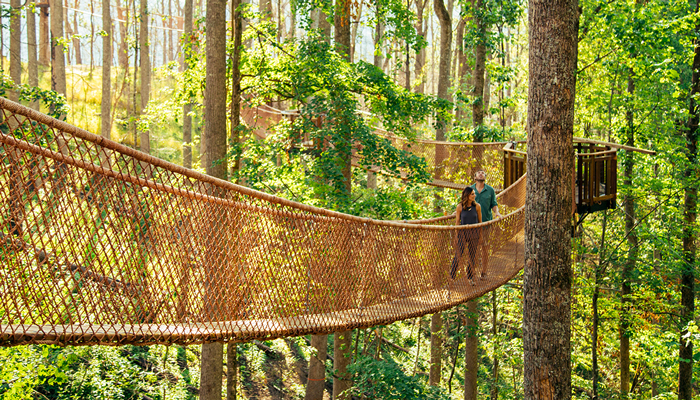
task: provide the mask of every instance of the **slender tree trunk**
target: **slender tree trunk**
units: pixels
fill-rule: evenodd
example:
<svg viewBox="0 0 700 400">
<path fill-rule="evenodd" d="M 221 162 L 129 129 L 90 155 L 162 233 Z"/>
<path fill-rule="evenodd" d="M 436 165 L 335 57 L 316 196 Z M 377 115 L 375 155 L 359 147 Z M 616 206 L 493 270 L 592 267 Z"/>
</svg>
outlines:
<svg viewBox="0 0 700 400">
<path fill-rule="evenodd" d="M 72 40 L 74 48 L 75 55 L 76 65 L 83 65 L 82 57 L 81 46 L 79 34 L 79 27 L 77 17 L 77 12 L 73 11 L 73 29 Z M 78 0 L 75 0 L 75 8 L 80 9 Z"/>
<path fill-rule="evenodd" d="M 425 81 L 428 79 L 425 71 L 426 53 L 426 48 L 421 48 L 419 52 L 416 54 L 415 71 L 414 75 L 417 82 L 416 87 L 416 93 L 425 94 Z M 424 23 L 424 11 L 428 0 L 416 0 L 416 19 L 415 28 L 417 37 L 425 38 L 426 33 Z"/>
<path fill-rule="evenodd" d="M 638 239 L 634 230 L 635 220 L 635 202 L 631 187 L 634 164 L 633 152 L 626 152 L 624 162 L 624 183 L 626 190 L 623 199 L 625 214 L 625 232 L 629 248 L 627 258 L 624 263 L 622 272 L 621 303 L 621 313 L 619 327 L 620 353 L 620 394 L 622 399 L 626 399 L 630 389 L 630 329 L 631 285 L 632 275 L 635 267 L 638 250 Z M 627 133 L 626 145 L 634 147 L 634 101 L 630 100 L 626 111 Z M 629 68 L 627 92 L 630 99 L 634 98 L 635 85 L 633 68 Z"/>
<path fill-rule="evenodd" d="M 592 390 L 593 396 L 592 400 L 598 400 L 598 389 L 600 378 L 598 359 L 598 341 L 600 318 L 598 308 L 598 302 L 600 291 L 600 284 L 602 280 L 604 271 L 603 263 L 605 262 L 606 254 L 605 240 L 607 224 L 607 210 L 604 210 L 600 245 L 599 260 L 595 267 L 595 285 L 592 300 L 592 332 L 591 336 L 592 366 Z"/>
<path fill-rule="evenodd" d="M 431 319 L 430 356 L 429 385 L 434 386 L 439 386 L 441 381 L 442 357 L 443 331 L 443 327 L 442 314 L 440 313 L 433 314 Z"/>
<path fill-rule="evenodd" d="M 140 79 L 140 101 L 141 113 L 145 113 L 150 97 L 151 65 L 149 51 L 150 47 L 149 42 L 149 36 L 148 25 L 149 21 L 148 14 L 148 4 L 147 0 L 140 0 L 140 20 L 139 37 Z M 140 131 L 140 150 L 146 153 L 150 153 L 150 134 L 149 130 L 145 129 Z"/>
<path fill-rule="evenodd" d="M 101 110 L 101 135 L 109 139 L 111 136 L 111 83 L 112 45 L 112 23 L 110 5 L 110 0 L 102 0 L 102 29 L 104 33 L 102 37 L 102 87 Z"/>
<path fill-rule="evenodd" d="M 499 359 L 495 351 L 494 352 L 491 382 L 491 396 L 490 400 L 498 400 L 499 390 L 498 381 L 500 372 L 499 367 Z M 492 333 L 494 350 L 498 345 L 498 317 L 497 313 L 498 309 L 497 298 L 497 289 L 492 290 Z"/>
<path fill-rule="evenodd" d="M 347 371 L 347 367 L 351 363 L 352 357 L 352 331 L 348 330 L 335 333 L 334 340 L 334 367 L 336 375 L 333 380 L 333 400 L 348 400 L 352 398 L 349 392 L 352 386 L 352 379 L 350 375 Z"/>
<path fill-rule="evenodd" d="M 473 92 L 472 115 L 474 130 L 474 141 L 479 142 L 483 141 L 483 133 L 482 126 L 484 122 L 484 94 L 485 74 L 486 54 L 485 39 L 486 31 L 484 22 L 480 12 L 484 6 L 483 0 L 476 0 L 474 16 L 474 20 L 477 32 L 477 42 L 474 48 L 474 55 L 475 59 L 473 81 Z"/>
<path fill-rule="evenodd" d="M 10 3 L 11 7 L 10 26 L 10 76 L 13 82 L 18 85 L 21 84 L 21 75 L 22 71 L 21 64 L 21 49 L 21 8 L 22 4 L 20 0 L 11 0 Z M 8 98 L 13 101 L 17 102 L 19 99 L 19 92 L 12 90 L 8 92 Z"/>
<path fill-rule="evenodd" d="M 226 0 L 207 0 L 206 25 L 207 38 L 206 55 L 206 84 L 204 104 L 206 112 L 205 127 L 205 137 L 208 155 L 205 167 L 207 174 L 222 179 L 226 179 L 228 169 L 225 157 L 227 150 L 226 124 L 227 126 L 226 110 Z M 204 343 L 202 347 L 201 359 L 200 400 L 219 400 L 221 396 L 221 389 L 223 369 L 223 343 Z M 206 277 L 209 302 L 214 303 L 207 305 L 213 315 L 217 314 L 220 304 L 216 292 L 220 290 L 221 280 L 221 272 L 212 266 Z"/>
<path fill-rule="evenodd" d="M 226 380 L 227 384 L 227 391 L 226 400 L 236 400 L 237 398 L 238 365 L 237 344 L 229 342 L 227 345 L 227 376 Z"/>
<path fill-rule="evenodd" d="M 241 140 L 239 127 L 240 123 L 241 99 L 241 78 L 240 65 L 242 46 L 242 16 L 239 10 L 240 0 L 232 0 L 232 8 L 231 13 L 233 16 L 232 20 L 234 49 L 232 59 L 232 87 L 231 122 L 231 136 L 230 141 L 234 146 L 238 146 Z M 232 168 L 232 177 L 235 177 L 240 169 L 241 161 L 240 149 L 236 148 Z"/>
<path fill-rule="evenodd" d="M 686 141 L 688 163 L 685 172 L 684 220 L 682 246 L 684 266 L 681 277 L 681 331 L 679 355 L 679 387 L 678 396 L 679 400 L 691 400 L 693 396 L 692 372 L 693 368 L 693 342 L 686 337 L 688 323 L 694 320 L 695 298 L 694 290 L 697 244 L 696 222 L 697 216 L 697 185 L 695 181 L 697 166 L 697 147 L 698 125 L 700 118 L 700 112 L 696 98 L 700 92 L 700 40 L 696 37 L 700 30 L 700 25 L 696 25 L 695 30 L 696 35 L 693 40 L 694 48 L 694 56 L 692 66 L 692 78 L 689 99 L 689 117 L 686 129 Z M 700 2 L 696 2 L 695 13 L 700 10 Z"/>
<path fill-rule="evenodd" d="M 311 345 L 315 350 L 315 354 L 312 354 L 309 358 L 309 371 L 306 389 L 305 400 L 323 400 L 323 395 L 325 383 L 325 361 L 327 357 L 327 335 L 311 335 Z"/>
<path fill-rule="evenodd" d="M 40 11 L 39 45 L 39 63 L 44 66 L 49 66 L 51 58 L 50 55 L 50 41 L 49 18 L 49 4 L 48 0 L 40 2 L 37 6 Z"/>
<path fill-rule="evenodd" d="M 347 62 L 352 62 L 350 55 L 350 27 L 351 5 L 350 0 L 336 0 L 334 20 L 335 38 L 335 42 L 336 50 L 345 58 Z M 352 191 L 352 185 L 351 154 L 351 150 L 348 146 L 344 159 L 344 164 L 342 170 L 343 177 L 345 181 L 346 194 L 350 199 Z M 347 137 L 346 143 L 352 143 L 351 137 Z"/>
<path fill-rule="evenodd" d="M 527 188 L 525 218 L 525 258 L 523 303 L 524 399 L 571 399 L 571 334 L 570 323 L 572 270 L 571 265 L 571 213 L 572 195 L 570 185 L 561 182 L 571 182 L 573 175 L 573 125 L 577 56 L 578 0 L 529 0 L 529 71 L 527 167 Z"/>
<path fill-rule="evenodd" d="M 63 7 L 62 0 L 51 0 L 51 51 L 52 83 L 52 90 L 64 95 L 66 94 L 66 72 L 64 48 L 61 41 L 63 37 Z"/>
<path fill-rule="evenodd" d="M 472 300 L 467 303 L 466 330 L 465 353 L 465 372 L 464 381 L 465 383 L 464 400 L 473 400 L 477 399 L 478 391 L 477 381 L 478 363 L 478 308 L 478 300 Z"/>
<path fill-rule="evenodd" d="M 121 0 L 117 0 L 117 5 L 119 24 L 119 38 L 118 61 L 120 66 L 125 73 L 128 73 L 129 64 L 128 57 L 128 43 L 127 38 L 129 27 L 129 0 L 125 0 L 125 5 L 123 8 L 122 5 Z"/>
<path fill-rule="evenodd" d="M 36 20 L 36 15 L 30 7 L 27 7 L 27 12 L 26 16 L 27 20 L 27 38 L 28 60 L 27 66 L 28 72 L 28 77 L 27 81 L 30 86 L 35 87 L 39 86 L 37 51 Z M 40 101 L 34 101 L 29 103 L 29 107 L 30 107 L 38 111 L 40 108 Z"/>
<path fill-rule="evenodd" d="M 463 73 L 464 68 L 464 64 L 466 64 L 466 58 L 464 46 L 464 35 L 466 24 L 466 16 L 462 16 L 458 23 L 456 31 L 456 42 L 455 67 L 453 72 L 455 76 L 455 79 L 458 83 L 458 91 L 466 91 L 466 83 L 465 85 L 466 78 Z M 462 121 L 464 117 L 464 111 L 463 106 L 458 100 L 455 104 L 455 124 L 463 125 Z"/>
<path fill-rule="evenodd" d="M 66 38 L 64 39 L 72 41 L 73 32 L 70 21 L 68 15 L 68 9 L 69 5 L 68 0 L 66 0 L 63 6 L 63 19 Z M 71 57 L 70 46 L 66 52 L 66 61 L 67 65 L 73 65 L 71 61 Z"/>
<path fill-rule="evenodd" d="M 192 110 L 192 103 L 190 102 L 183 105 L 183 166 L 186 168 L 192 168 L 192 118 L 190 114 Z M 189 61 L 189 56 L 193 49 L 194 44 L 192 39 L 193 23 L 193 0 L 185 0 L 184 19 L 184 31 L 183 62 L 185 71 L 190 68 Z"/>
<path fill-rule="evenodd" d="M 375 27 L 374 38 L 374 48 L 373 65 L 379 69 L 382 69 L 384 59 L 383 54 L 382 44 L 384 33 L 384 24 L 380 16 L 382 11 L 379 2 L 375 6 L 375 13 L 378 21 Z M 368 171 L 367 174 L 367 187 L 373 189 L 377 189 L 377 178 L 375 173 Z"/>
<path fill-rule="evenodd" d="M 168 46 L 169 52 L 167 58 L 164 62 L 166 63 L 174 59 L 175 55 L 173 37 L 173 31 L 174 27 L 173 22 L 173 17 L 172 0 L 168 0 L 168 15 L 167 19 L 168 23 Z"/>
<path fill-rule="evenodd" d="M 90 29 L 91 33 L 90 40 L 90 73 L 92 73 L 94 69 L 94 51 L 95 31 L 94 18 L 95 9 L 94 5 L 96 0 L 90 0 Z"/>
</svg>

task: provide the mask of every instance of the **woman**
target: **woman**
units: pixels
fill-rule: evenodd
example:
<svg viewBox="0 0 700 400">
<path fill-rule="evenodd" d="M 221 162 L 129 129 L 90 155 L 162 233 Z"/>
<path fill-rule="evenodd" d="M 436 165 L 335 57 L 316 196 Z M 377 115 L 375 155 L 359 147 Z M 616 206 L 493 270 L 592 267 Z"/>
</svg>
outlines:
<svg viewBox="0 0 700 400">
<path fill-rule="evenodd" d="M 455 279 L 459 261 L 464 251 L 465 243 L 468 247 L 469 257 L 467 271 L 467 276 L 473 286 L 474 284 L 473 280 L 476 267 L 476 251 L 480 238 L 480 227 L 473 229 L 462 229 L 457 231 L 457 236 L 456 253 L 451 266 L 450 275 L 452 279 Z M 480 223 L 482 222 L 481 206 L 475 201 L 476 195 L 473 188 L 468 186 L 462 192 L 461 200 L 456 209 L 456 226 Z"/>
</svg>

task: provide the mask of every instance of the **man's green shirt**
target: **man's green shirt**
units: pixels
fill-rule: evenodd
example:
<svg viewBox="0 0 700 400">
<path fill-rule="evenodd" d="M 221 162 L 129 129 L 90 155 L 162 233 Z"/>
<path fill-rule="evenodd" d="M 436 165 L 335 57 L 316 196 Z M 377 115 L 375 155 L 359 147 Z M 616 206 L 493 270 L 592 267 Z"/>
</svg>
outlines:
<svg viewBox="0 0 700 400">
<path fill-rule="evenodd" d="M 476 195 L 476 202 L 481 206 L 482 218 L 482 222 L 492 221 L 493 217 L 492 212 L 492 208 L 498 205 L 496 198 L 496 194 L 494 189 L 489 185 L 485 183 L 484 188 L 480 193 L 476 188 L 476 184 L 470 186 L 473 188 Z"/>
</svg>

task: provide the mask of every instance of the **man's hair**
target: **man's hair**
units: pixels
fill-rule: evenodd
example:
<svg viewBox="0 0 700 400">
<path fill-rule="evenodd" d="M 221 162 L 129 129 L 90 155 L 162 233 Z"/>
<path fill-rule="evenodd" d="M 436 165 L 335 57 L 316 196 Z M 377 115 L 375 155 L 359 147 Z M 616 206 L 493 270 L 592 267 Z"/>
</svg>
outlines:
<svg viewBox="0 0 700 400">
<path fill-rule="evenodd" d="M 477 172 L 476 170 L 475 176 L 482 175 L 483 173 L 484 179 L 487 175 L 486 172 L 483 170 L 478 170 Z"/>
</svg>

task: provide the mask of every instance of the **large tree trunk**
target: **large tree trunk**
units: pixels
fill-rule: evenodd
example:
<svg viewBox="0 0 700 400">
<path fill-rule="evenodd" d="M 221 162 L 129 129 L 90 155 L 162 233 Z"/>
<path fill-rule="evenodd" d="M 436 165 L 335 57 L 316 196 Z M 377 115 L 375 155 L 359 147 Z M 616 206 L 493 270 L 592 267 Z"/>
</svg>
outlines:
<svg viewBox="0 0 700 400">
<path fill-rule="evenodd" d="M 13 82 L 18 85 L 21 84 L 21 49 L 20 51 L 21 43 L 21 0 L 11 0 L 10 33 L 10 76 Z M 8 98 L 13 101 L 17 102 L 19 98 L 19 92 L 12 90 L 8 92 Z"/>
<path fill-rule="evenodd" d="M 352 379 L 347 369 L 352 360 L 352 331 L 346 329 L 346 331 L 334 333 L 334 363 L 335 375 L 333 381 L 333 400 L 348 400 L 352 398 L 349 392 L 352 386 Z"/>
<path fill-rule="evenodd" d="M 473 91 L 472 116 L 475 135 L 474 136 L 474 141 L 479 142 L 483 141 L 483 133 L 481 128 L 484 120 L 484 99 L 485 69 L 486 59 L 485 36 L 486 35 L 485 24 L 478 11 L 484 7 L 483 0 L 476 0 L 474 19 L 477 31 L 477 42 L 474 51 L 475 62 L 473 80 Z"/>
<path fill-rule="evenodd" d="M 577 51 L 578 1 L 574 0 L 530 0 L 529 5 L 529 80 L 527 164 L 527 188 L 525 218 L 525 257 L 523 317 L 524 381 L 524 399 L 571 399 L 571 349 L 570 340 L 571 286 L 572 278 L 570 237 L 572 193 L 570 186 L 561 182 L 571 182 L 573 174 L 573 124 Z"/>
<path fill-rule="evenodd" d="M 696 25 L 695 30 L 696 35 L 693 41 L 694 47 L 691 88 L 689 98 L 689 117 L 686 129 L 686 142 L 688 163 L 685 170 L 684 220 L 682 245 L 684 266 L 681 277 L 681 330 L 679 357 L 679 389 L 678 396 L 679 400 L 691 400 L 693 396 L 692 378 L 693 362 L 693 343 L 687 336 L 687 324 L 694 320 L 694 283 L 695 279 L 694 272 L 696 261 L 696 245 L 697 235 L 696 231 L 697 207 L 697 184 L 695 180 L 697 164 L 697 135 L 700 112 L 696 98 L 700 92 L 700 40 L 697 39 L 697 35 L 700 31 L 700 25 Z M 695 13 L 700 10 L 700 2 L 696 2 Z"/>
<path fill-rule="evenodd" d="M 149 51 L 149 35 L 148 24 L 149 20 L 148 15 L 148 4 L 147 0 L 141 0 L 140 3 L 139 52 L 140 64 L 140 101 L 141 113 L 145 113 L 149 100 L 150 94 L 151 65 Z M 150 153 L 150 139 L 149 130 L 142 130 L 140 133 L 140 148 L 142 152 Z"/>
<path fill-rule="evenodd" d="M 35 87 L 39 86 L 37 51 L 36 20 L 36 15 L 29 6 L 27 9 L 27 37 L 28 59 L 27 67 L 28 71 L 28 77 L 27 81 L 30 86 Z M 40 102 L 37 100 L 29 103 L 29 107 L 30 107 L 38 111 L 40 107 Z"/>
<path fill-rule="evenodd" d="M 464 388 L 464 400 L 473 400 L 477 399 L 478 391 L 477 381 L 478 363 L 478 300 L 472 300 L 467 303 L 466 329 L 465 352 L 465 365 Z"/>
<path fill-rule="evenodd" d="M 430 329 L 431 327 L 430 347 L 429 385 L 434 386 L 439 386 L 441 381 L 442 357 L 443 333 L 443 328 L 442 313 L 436 313 L 432 315 Z"/>
<path fill-rule="evenodd" d="M 39 63 L 44 66 L 49 66 L 51 58 L 50 55 L 50 41 L 49 18 L 49 4 L 48 0 L 41 2 L 37 5 L 40 11 L 39 45 Z"/>
<path fill-rule="evenodd" d="M 186 168 L 192 168 L 192 118 L 190 114 L 192 110 L 192 103 L 190 102 L 183 105 L 183 166 Z M 183 49 L 185 53 L 183 59 L 184 69 L 189 69 L 188 53 L 192 50 L 194 45 L 191 40 L 193 28 L 193 0 L 185 0 L 184 19 L 184 45 Z"/>
<path fill-rule="evenodd" d="M 335 41 L 336 51 L 343 56 L 347 62 L 352 62 L 349 51 L 351 43 L 350 30 L 351 0 L 336 0 L 334 17 Z M 352 190 L 351 180 L 352 176 L 351 165 L 351 150 L 349 147 L 344 155 L 344 164 L 342 169 L 342 173 L 345 180 L 346 195 L 350 198 Z M 347 138 L 347 143 L 352 143 L 351 138 Z"/>
<path fill-rule="evenodd" d="M 629 248 L 627 258 L 624 263 L 622 272 L 621 303 L 621 311 L 619 327 L 620 353 L 620 390 L 622 398 L 626 398 L 630 388 L 630 334 L 629 330 L 631 323 L 630 319 L 631 293 L 631 283 L 633 271 L 635 267 L 638 250 L 638 239 L 634 230 L 635 220 L 635 202 L 631 187 L 634 164 L 633 152 L 626 152 L 624 160 L 624 184 L 626 188 L 623 199 L 625 214 L 625 232 Z M 634 119 L 633 100 L 628 105 L 626 112 L 627 132 L 626 145 L 634 147 Z M 629 98 L 633 99 L 635 90 L 634 73 L 633 69 L 629 68 L 627 91 Z"/>
<path fill-rule="evenodd" d="M 305 400 L 323 400 L 323 395 L 325 383 L 325 361 L 327 357 L 327 335 L 311 335 L 311 346 L 317 351 L 309 357 L 309 371 L 306 388 Z"/>
<path fill-rule="evenodd" d="M 205 131 L 206 148 L 209 153 L 205 167 L 207 174 L 222 179 L 227 179 L 227 164 L 225 160 L 227 148 L 226 124 L 227 126 L 226 108 L 226 0 L 207 0 L 206 25 L 207 38 L 206 55 L 206 84 L 204 105 L 206 110 Z M 221 389 L 223 369 L 223 343 L 206 343 L 202 345 L 201 364 L 201 379 L 200 400 L 219 400 L 221 396 Z M 221 272 L 213 268 L 208 271 L 206 276 L 208 296 L 214 304 L 208 304 L 213 313 L 217 311 L 219 305 L 217 299 L 221 297 L 215 295 L 221 284 L 220 279 Z"/>
<path fill-rule="evenodd" d="M 102 37 L 102 87 L 101 110 L 101 135 L 109 139 L 111 136 L 111 77 L 112 55 L 112 22 L 110 10 L 110 0 L 102 0 L 102 29 L 104 33 Z"/>
</svg>

